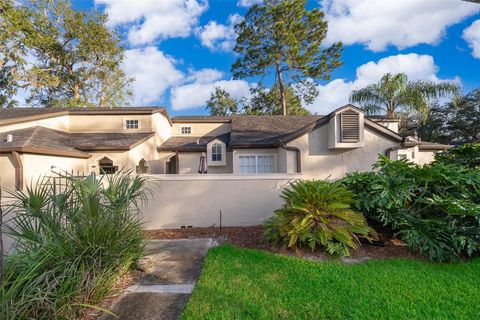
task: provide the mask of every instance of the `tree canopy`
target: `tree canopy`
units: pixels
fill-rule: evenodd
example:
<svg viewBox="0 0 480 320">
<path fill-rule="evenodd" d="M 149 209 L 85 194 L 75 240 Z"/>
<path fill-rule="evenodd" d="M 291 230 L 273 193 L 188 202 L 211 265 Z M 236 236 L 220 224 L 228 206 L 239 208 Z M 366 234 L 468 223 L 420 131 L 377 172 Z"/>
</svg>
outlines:
<svg viewBox="0 0 480 320">
<path fill-rule="evenodd" d="M 206 101 L 207 106 L 206 109 L 209 110 L 211 115 L 222 116 L 226 116 L 238 113 L 238 106 L 237 101 L 234 100 L 229 93 L 220 87 L 216 87 L 214 93 L 211 93 L 210 99 Z"/>
<path fill-rule="evenodd" d="M 117 35 L 106 27 L 106 15 L 93 11 L 77 11 L 71 8 L 70 3 L 64 0 L 24 0 L 20 5 L 12 0 L 0 0 L 0 27 L 2 31 L 0 35 L 0 74 L 3 78 L 0 82 L 0 104 L 7 107 L 15 105 L 14 96 L 20 89 L 26 89 L 29 93 L 26 103 L 50 107 L 113 106 L 126 103 L 131 94 L 129 87 L 131 81 L 120 68 L 124 52 Z"/>
<path fill-rule="evenodd" d="M 427 119 L 432 100 L 452 94 L 458 94 L 460 90 L 459 85 L 448 82 L 440 82 L 438 83 L 426 80 L 409 81 L 407 75 L 403 73 L 393 74 L 387 73 L 381 78 L 379 82 L 358 90 L 353 91 L 350 96 L 351 103 L 359 103 L 367 112 L 372 114 L 385 113 L 388 118 L 395 118 L 398 112 L 414 112 L 417 116 L 423 120 Z"/>
<path fill-rule="evenodd" d="M 307 103 L 311 103 L 318 93 L 316 89 L 315 81 L 319 79 L 329 80 L 331 71 L 341 65 L 340 56 L 342 49 L 342 43 L 336 43 L 327 48 L 322 48 L 321 45 L 327 34 L 328 25 L 323 13 L 319 9 L 306 10 L 306 0 L 264 0 L 262 4 L 253 5 L 247 12 L 243 21 L 234 27 L 238 36 L 234 51 L 240 56 L 232 66 L 233 78 L 242 78 L 256 76 L 263 78 L 273 73 L 279 92 L 278 98 L 283 114 L 287 114 L 287 87 L 290 85 L 297 95 Z"/>
<path fill-rule="evenodd" d="M 280 91 L 278 86 L 276 85 L 269 89 L 259 86 L 250 89 L 252 97 L 243 99 L 243 111 L 245 114 L 260 115 L 280 115 L 283 113 L 282 106 L 279 101 Z M 294 90 L 290 85 L 285 88 L 286 114 L 291 115 L 307 115 L 311 113 L 302 106 L 302 101 L 296 94 Z"/>
</svg>

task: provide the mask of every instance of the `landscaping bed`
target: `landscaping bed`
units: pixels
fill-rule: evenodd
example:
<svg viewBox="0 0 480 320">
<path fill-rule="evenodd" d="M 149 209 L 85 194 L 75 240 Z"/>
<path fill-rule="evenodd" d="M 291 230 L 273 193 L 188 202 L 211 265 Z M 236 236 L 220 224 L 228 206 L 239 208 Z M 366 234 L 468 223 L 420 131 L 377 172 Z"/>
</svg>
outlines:
<svg viewBox="0 0 480 320">
<path fill-rule="evenodd" d="M 343 264 L 335 262 L 315 262 L 226 245 L 211 249 L 206 258 L 201 276 L 182 316 L 184 320 L 205 319 L 402 319 L 478 319 L 480 315 L 478 304 L 480 297 L 480 260 L 476 259 L 465 263 L 436 263 L 407 259 L 374 260 L 359 264 Z"/>
<path fill-rule="evenodd" d="M 168 229 L 150 230 L 144 231 L 145 237 L 149 239 L 170 239 L 193 238 L 213 238 L 222 243 L 229 243 L 239 247 L 263 250 L 286 255 L 293 255 L 315 260 L 325 260 L 329 258 L 322 249 L 313 251 L 307 248 L 295 249 L 289 249 L 269 243 L 263 236 L 264 231 L 262 225 L 257 226 L 221 227 L 203 227 L 175 229 Z M 405 245 L 397 239 L 393 238 L 391 233 L 384 229 L 378 228 L 384 245 L 376 245 L 365 243 L 357 250 L 351 252 L 351 257 L 342 259 L 347 262 L 354 262 L 369 259 L 408 258 L 420 258 L 420 256 L 407 249 Z"/>
</svg>

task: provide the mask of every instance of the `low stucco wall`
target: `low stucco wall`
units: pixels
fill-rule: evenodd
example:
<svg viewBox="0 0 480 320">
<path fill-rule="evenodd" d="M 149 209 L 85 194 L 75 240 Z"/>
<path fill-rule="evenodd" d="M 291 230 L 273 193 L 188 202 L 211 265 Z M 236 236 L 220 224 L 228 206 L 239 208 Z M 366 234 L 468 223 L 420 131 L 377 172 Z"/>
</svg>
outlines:
<svg viewBox="0 0 480 320">
<path fill-rule="evenodd" d="M 279 196 L 284 187 L 294 180 L 300 179 L 302 175 L 276 175 L 244 176 L 221 174 L 223 175 L 147 175 L 150 181 L 151 196 L 149 202 L 142 210 L 142 217 L 145 222 L 144 228 L 148 230 L 164 228 L 177 228 L 184 226 L 203 227 L 220 224 L 220 210 L 222 210 L 222 226 L 241 226 L 262 224 L 268 217 L 272 216 L 273 212 L 283 204 Z"/>
</svg>

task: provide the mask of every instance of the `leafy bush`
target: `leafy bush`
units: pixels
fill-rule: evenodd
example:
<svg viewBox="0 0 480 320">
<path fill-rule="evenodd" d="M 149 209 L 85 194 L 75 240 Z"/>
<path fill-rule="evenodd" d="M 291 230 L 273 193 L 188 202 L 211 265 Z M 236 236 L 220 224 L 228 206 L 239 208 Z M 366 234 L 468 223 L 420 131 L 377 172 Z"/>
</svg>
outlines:
<svg viewBox="0 0 480 320">
<path fill-rule="evenodd" d="M 268 239 L 274 242 L 286 243 L 289 247 L 306 245 L 313 250 L 319 246 L 326 248 L 328 254 L 349 255 L 349 248 L 356 249 L 360 245 L 359 238 L 371 239 L 376 237 L 375 231 L 367 225 L 365 218 L 360 214 L 350 209 L 354 194 L 339 184 L 322 181 L 312 180 L 294 182 L 288 187 L 284 189 L 281 196 L 285 202 L 282 208 L 275 211 L 275 216 L 267 221 L 265 227 L 265 234 Z"/>
<path fill-rule="evenodd" d="M 7 257 L 4 282 L 0 288 L 0 319 L 74 319 L 85 306 L 95 304 L 107 295 L 118 278 L 139 260 L 142 255 L 144 246 L 140 221 L 137 213 L 139 203 L 145 200 L 145 179 L 138 177 L 131 177 L 128 172 L 123 172 L 100 179 L 93 174 L 81 180 L 71 177 L 60 177 L 67 182 L 65 188 L 60 192 L 53 187 L 53 178 L 45 178 L 23 191 L 14 191 L 10 193 L 17 201 L 10 208 L 11 218 L 6 231 L 15 241 L 15 254 Z"/>
<path fill-rule="evenodd" d="M 378 172 L 356 173 L 350 174 L 340 182 L 355 194 L 354 209 L 365 214 L 367 218 L 380 222 L 393 228 L 399 237 L 404 240 L 409 247 L 427 253 L 431 260 L 446 261 L 458 260 L 462 255 L 470 256 L 480 251 L 480 171 L 451 164 L 435 163 L 431 165 L 417 166 L 405 160 L 394 161 L 382 156 L 374 167 Z"/>
<path fill-rule="evenodd" d="M 437 163 L 448 164 L 454 164 L 461 165 L 467 167 L 476 169 L 480 169 L 480 143 L 475 144 L 465 144 L 461 146 L 451 148 L 445 152 L 435 154 L 435 160 Z"/>
</svg>

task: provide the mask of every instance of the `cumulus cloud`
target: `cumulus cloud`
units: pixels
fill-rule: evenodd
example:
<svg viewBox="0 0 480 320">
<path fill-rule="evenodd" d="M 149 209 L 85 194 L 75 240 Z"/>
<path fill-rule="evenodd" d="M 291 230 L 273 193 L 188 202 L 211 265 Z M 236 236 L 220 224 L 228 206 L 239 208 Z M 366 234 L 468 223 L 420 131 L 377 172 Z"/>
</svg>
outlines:
<svg viewBox="0 0 480 320">
<path fill-rule="evenodd" d="M 211 94 L 215 89 L 216 87 L 220 87 L 230 93 L 231 96 L 235 99 L 240 99 L 245 96 L 249 95 L 250 86 L 248 82 L 241 80 L 220 80 L 222 76 L 220 72 L 213 69 L 202 69 L 197 71 L 193 71 L 184 84 L 172 88 L 170 99 L 171 105 L 173 110 L 181 110 L 201 107 L 205 106 L 205 102 L 209 99 Z"/>
<path fill-rule="evenodd" d="M 237 6 L 242 7 L 249 7 L 255 5 L 253 4 L 258 4 L 262 2 L 262 0 L 238 0 L 237 2 Z"/>
<path fill-rule="evenodd" d="M 115 0 L 95 0 L 96 4 L 105 6 L 105 11 L 109 16 L 108 22 L 110 26 L 125 26 L 129 29 L 128 34 L 128 40 L 133 45 L 139 45 L 151 43 L 158 39 L 161 40 L 176 37 L 188 37 L 191 33 L 193 29 L 198 23 L 199 16 L 207 9 L 208 5 L 207 0 L 180 0 L 158 1 L 145 1 L 125 0 L 121 1 Z"/>
<path fill-rule="evenodd" d="M 234 14 L 229 16 L 227 24 L 218 24 L 217 22 L 213 21 L 208 22 L 205 26 L 197 28 L 196 33 L 202 44 L 212 50 L 227 51 L 231 50 L 235 44 L 236 40 L 236 36 L 234 26 L 242 20 L 242 17 L 238 14 Z"/>
<path fill-rule="evenodd" d="M 399 1 L 388 0 L 376 1 L 368 0 L 364 1 L 352 0 L 321 0 L 321 6 L 329 23 L 329 28 L 326 43 L 341 41 L 347 45 L 361 43 L 373 51 L 380 51 L 385 50 L 387 46 L 392 45 L 400 49 L 422 44 L 436 44 L 442 39 L 448 26 L 455 24 L 467 17 L 480 11 L 478 4 L 455 0 L 433 0 L 427 1 L 421 0 Z"/>
<path fill-rule="evenodd" d="M 472 50 L 472 54 L 475 58 L 479 58 L 480 60 L 480 19 L 475 21 L 469 26 L 469 27 L 465 29 L 463 33 L 463 37 L 467 42 Z"/>
<path fill-rule="evenodd" d="M 125 58 L 123 64 L 123 69 L 128 76 L 135 78 L 133 85 L 134 95 L 134 104 L 141 105 L 146 105 L 161 99 L 165 91 L 172 86 L 179 84 L 184 80 L 184 74 L 176 69 L 174 60 L 166 55 L 155 47 L 147 47 L 140 49 L 133 49 L 125 51 Z"/>
<path fill-rule="evenodd" d="M 319 93 L 313 104 L 307 107 L 311 112 L 315 112 L 321 114 L 327 114 L 337 108 L 348 103 L 351 91 L 364 87 L 370 84 L 378 82 L 385 73 L 406 73 L 410 80 L 428 80 L 436 82 L 445 81 L 451 81 L 460 82 L 460 78 L 450 79 L 440 79 L 437 77 L 438 67 L 435 65 L 433 57 L 429 55 L 421 55 L 413 53 L 409 54 L 401 54 L 380 59 L 377 63 L 372 61 L 357 67 L 355 80 L 351 81 L 347 81 L 344 79 L 335 79 L 325 85 L 319 85 L 318 88 Z"/>
</svg>

